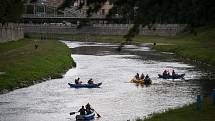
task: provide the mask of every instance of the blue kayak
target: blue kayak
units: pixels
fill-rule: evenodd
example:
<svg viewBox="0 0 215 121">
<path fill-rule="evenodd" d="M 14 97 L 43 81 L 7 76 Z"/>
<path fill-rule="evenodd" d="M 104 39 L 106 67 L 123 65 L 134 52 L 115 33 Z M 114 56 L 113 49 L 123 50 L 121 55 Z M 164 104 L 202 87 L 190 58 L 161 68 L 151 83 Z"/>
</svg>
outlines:
<svg viewBox="0 0 215 121">
<path fill-rule="evenodd" d="M 87 121 L 91 120 L 95 118 L 95 112 L 96 111 L 92 110 L 92 113 L 84 115 L 76 115 L 76 121 Z"/>
<path fill-rule="evenodd" d="M 174 76 L 168 75 L 170 76 L 164 76 L 160 74 L 158 74 L 159 78 L 168 79 L 183 79 L 185 75 L 186 74 L 177 74 Z"/>
<path fill-rule="evenodd" d="M 93 84 L 76 84 L 68 83 L 68 85 L 72 88 L 99 88 L 100 85 L 102 85 L 102 81 L 101 83 Z"/>
</svg>

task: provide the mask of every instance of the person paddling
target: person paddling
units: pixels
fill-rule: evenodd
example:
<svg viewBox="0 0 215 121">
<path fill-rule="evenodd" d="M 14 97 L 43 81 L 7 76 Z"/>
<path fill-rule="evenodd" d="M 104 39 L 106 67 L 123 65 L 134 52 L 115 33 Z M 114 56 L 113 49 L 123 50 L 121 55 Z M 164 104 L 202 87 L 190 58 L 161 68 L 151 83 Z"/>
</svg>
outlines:
<svg viewBox="0 0 215 121">
<path fill-rule="evenodd" d="M 175 77 L 176 75 L 175 71 L 173 69 L 172 71 L 172 77 Z"/>
<path fill-rule="evenodd" d="M 81 120 L 79 119 L 83 120 L 83 116 L 87 114 L 88 115 L 94 112 L 97 114 L 97 118 L 100 118 L 101 116 L 95 109 L 91 108 L 91 106 L 88 102 L 85 107 L 86 107 L 86 110 L 82 104 L 82 108 L 78 110 L 80 111 L 77 111 L 80 112 L 80 115 L 76 115 L 76 120 L 78 119 Z M 75 112 L 70 112 L 70 115 L 72 115 L 76 113 L 78 112 Z M 93 116 L 94 118 L 94 115 Z"/>
<path fill-rule="evenodd" d="M 148 73 L 145 77 L 144 82 L 145 80 L 145 84 L 149 84 L 151 79 L 149 78 Z"/>
<path fill-rule="evenodd" d="M 165 77 L 167 77 L 167 70 L 164 70 L 163 75 Z"/>
<path fill-rule="evenodd" d="M 88 84 L 94 84 L 93 80 L 92 79 L 91 77 L 88 81 Z"/>
<path fill-rule="evenodd" d="M 88 102 L 85 107 L 86 109 L 87 114 L 91 114 L 93 112 L 90 110 L 93 110 Z"/>
<path fill-rule="evenodd" d="M 83 105 L 81 109 L 80 108 L 78 112 L 80 112 L 80 115 L 85 115 L 85 111 L 86 111 Z"/>
<path fill-rule="evenodd" d="M 168 69 L 167 72 L 167 76 L 170 77 L 170 73 Z"/>
<path fill-rule="evenodd" d="M 139 78 L 139 74 L 138 72 L 135 76 L 135 79 L 137 80 L 141 79 Z"/>
<path fill-rule="evenodd" d="M 76 80 L 75 78 L 75 84 L 81 84 L 83 82 L 81 81 L 80 80 L 79 76 Z"/>
<path fill-rule="evenodd" d="M 140 77 L 140 79 L 144 79 L 145 77 L 143 73 L 142 73 Z"/>
<path fill-rule="evenodd" d="M 149 78 L 148 73 L 145 78 L 145 80 L 149 80 Z"/>
</svg>

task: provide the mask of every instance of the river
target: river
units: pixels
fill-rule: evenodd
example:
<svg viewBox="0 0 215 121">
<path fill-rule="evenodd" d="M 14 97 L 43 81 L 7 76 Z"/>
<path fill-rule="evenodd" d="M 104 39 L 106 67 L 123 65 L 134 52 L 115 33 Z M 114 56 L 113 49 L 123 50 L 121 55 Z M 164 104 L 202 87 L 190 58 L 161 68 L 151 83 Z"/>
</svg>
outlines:
<svg viewBox="0 0 215 121">
<path fill-rule="evenodd" d="M 75 115 L 69 115 L 69 112 L 77 111 L 82 106 L 89 102 L 92 106 L 102 117 L 95 121 L 119 121 L 134 120 L 138 117 L 142 118 L 154 112 L 161 112 L 171 108 L 179 107 L 194 102 L 196 95 L 202 93 L 203 87 L 199 80 L 204 73 L 190 64 L 186 64 L 173 58 L 173 53 L 158 52 L 151 49 L 144 45 L 134 46 L 136 45 L 126 45 L 121 52 L 116 51 L 117 45 L 106 43 L 82 42 L 75 42 L 63 41 L 72 49 L 72 56 L 78 67 L 69 70 L 62 79 L 53 79 L 26 88 L 18 89 L 9 93 L 0 95 L 0 121 L 75 121 Z M 72 82 L 78 77 L 82 80 L 87 80 L 92 77 L 97 82 L 103 82 L 101 88 L 89 89 L 84 88 L 78 89 L 70 88 L 67 83 Z M 173 69 L 178 73 L 186 73 L 185 80 L 168 80 L 158 79 L 157 75 L 166 69 L 172 71 Z M 137 85 L 129 82 L 134 76 L 137 73 L 141 73 L 148 74 L 153 81 L 152 85 L 144 86 Z"/>
</svg>

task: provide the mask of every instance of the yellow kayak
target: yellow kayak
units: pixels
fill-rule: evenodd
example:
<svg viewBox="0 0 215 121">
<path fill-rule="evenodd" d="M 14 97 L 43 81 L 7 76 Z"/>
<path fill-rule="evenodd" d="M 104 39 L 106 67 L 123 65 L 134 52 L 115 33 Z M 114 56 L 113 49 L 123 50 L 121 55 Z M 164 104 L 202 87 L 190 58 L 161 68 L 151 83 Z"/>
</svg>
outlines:
<svg viewBox="0 0 215 121">
<path fill-rule="evenodd" d="M 152 83 L 151 79 L 147 81 L 142 80 L 144 79 L 136 80 L 138 79 L 133 79 L 129 82 L 133 83 L 144 84 L 151 84 Z"/>
<path fill-rule="evenodd" d="M 133 79 L 129 82 L 134 83 L 140 83 L 144 84 L 144 80 L 142 79 L 139 80 Z"/>
</svg>

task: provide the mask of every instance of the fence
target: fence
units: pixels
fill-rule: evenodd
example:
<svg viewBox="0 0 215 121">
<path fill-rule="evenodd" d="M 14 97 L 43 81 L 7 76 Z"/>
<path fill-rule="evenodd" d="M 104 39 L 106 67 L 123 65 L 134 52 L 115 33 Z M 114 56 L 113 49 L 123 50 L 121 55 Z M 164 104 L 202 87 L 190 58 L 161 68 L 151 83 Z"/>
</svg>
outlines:
<svg viewBox="0 0 215 121">
<path fill-rule="evenodd" d="M 11 41 L 20 39 L 24 37 L 24 34 L 22 26 L 19 24 L 12 23 L 8 23 L 3 25 L 0 23 L 0 43 Z"/>
</svg>

